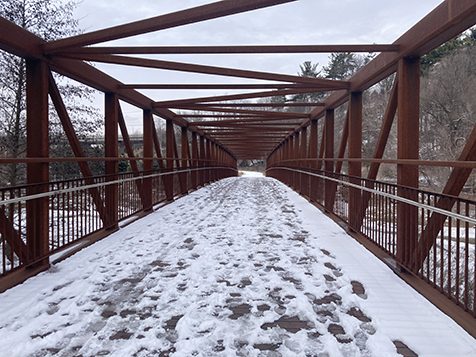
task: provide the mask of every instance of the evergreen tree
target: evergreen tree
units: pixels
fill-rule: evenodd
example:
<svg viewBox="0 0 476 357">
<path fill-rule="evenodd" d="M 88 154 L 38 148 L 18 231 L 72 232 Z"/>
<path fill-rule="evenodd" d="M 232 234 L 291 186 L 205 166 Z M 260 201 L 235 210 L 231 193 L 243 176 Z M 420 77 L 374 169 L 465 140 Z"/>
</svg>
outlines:
<svg viewBox="0 0 476 357">
<path fill-rule="evenodd" d="M 347 80 L 355 73 L 358 68 L 358 63 L 357 58 L 355 54 L 350 52 L 345 52 L 343 53 L 332 53 L 329 57 L 329 64 L 323 67 L 324 78 L 328 79 L 339 80 Z"/>
</svg>

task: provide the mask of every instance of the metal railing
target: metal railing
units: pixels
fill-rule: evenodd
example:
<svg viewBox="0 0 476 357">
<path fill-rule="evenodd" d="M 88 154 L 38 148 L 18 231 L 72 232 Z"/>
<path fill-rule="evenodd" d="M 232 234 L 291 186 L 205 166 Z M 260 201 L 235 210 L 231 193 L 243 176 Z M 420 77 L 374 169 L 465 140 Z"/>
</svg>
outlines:
<svg viewBox="0 0 476 357">
<path fill-rule="evenodd" d="M 105 228 L 104 217 L 101 212 L 111 203 L 107 201 L 106 188 L 114 185 L 117 189 L 117 222 L 121 221 L 145 209 L 142 187 L 147 181 L 151 181 L 152 189 L 152 197 L 147 200 L 153 206 L 211 181 L 231 176 L 236 176 L 237 172 L 235 168 L 219 166 L 208 166 L 206 167 L 192 167 L 169 169 L 162 169 L 146 172 L 129 172 L 106 176 L 100 176 L 55 182 L 39 185 L 29 185 L 0 189 L 0 276 L 4 276 L 18 268 L 28 266 L 85 237 Z M 47 256 L 32 258 L 27 235 L 27 214 L 26 201 L 44 199 L 48 198 L 49 215 L 49 251 Z M 39 194 L 28 195 L 28 190 L 32 188 L 44 188 L 38 192 L 47 191 Z"/>
<path fill-rule="evenodd" d="M 353 230 L 360 233 L 390 255 L 402 268 L 423 279 L 474 316 L 476 316 L 476 288 L 475 284 L 476 266 L 475 234 L 476 226 L 476 202 L 469 200 L 357 177 L 306 168 L 288 167 L 270 167 L 267 172 L 267 176 L 274 177 L 296 189 L 339 217 Z"/>
</svg>

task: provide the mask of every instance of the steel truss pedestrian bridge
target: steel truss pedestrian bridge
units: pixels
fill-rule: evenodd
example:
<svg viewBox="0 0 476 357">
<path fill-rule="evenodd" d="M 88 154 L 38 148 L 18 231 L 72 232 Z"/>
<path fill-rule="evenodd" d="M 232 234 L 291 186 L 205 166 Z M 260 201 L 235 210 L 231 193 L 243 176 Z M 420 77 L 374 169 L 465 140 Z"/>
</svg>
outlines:
<svg viewBox="0 0 476 357">
<path fill-rule="evenodd" d="M 238 175 L 237 161 L 245 159 L 266 160 L 266 175 L 283 182 L 342 225 L 349 234 L 390 265 L 401 277 L 452 318 L 472 335 L 476 337 L 475 248 L 476 202 L 459 197 L 476 163 L 476 128 L 471 132 L 457 161 L 424 161 L 419 159 L 420 60 L 422 56 L 476 24 L 476 0 L 446 0 L 392 44 L 251 46 L 101 47 L 104 42 L 176 27 L 285 3 L 293 0 L 236 0 L 223 1 L 106 29 L 48 42 L 0 17 L 0 48 L 26 60 L 27 96 L 27 158 L 0 158 L 0 165 L 21 163 L 27 166 L 27 185 L 2 188 L 0 206 L 1 265 L 0 290 L 4 291 L 49 268 L 52 255 L 79 245 L 93 243 L 118 230 L 120 225 L 132 218 L 144 216 L 175 199 L 213 182 Z M 151 59 L 138 56 L 153 54 L 262 54 L 264 53 L 377 52 L 376 57 L 347 81 L 333 80 Z M 104 139 L 105 155 L 101 158 L 86 158 L 52 73 L 58 73 L 102 92 L 105 98 Z M 93 67 L 90 62 L 129 66 L 258 80 L 263 84 L 124 84 Z M 396 73 L 373 157 L 362 157 L 363 92 Z M 140 93 L 139 89 L 247 89 L 263 90 L 249 93 L 158 102 Z M 49 99 L 53 102 L 75 158 L 49 158 Z M 135 157 L 119 101 L 127 102 L 143 111 L 143 157 Z M 419 166 L 447 166 L 453 170 L 441 194 L 419 189 Z M 289 103 L 275 100 L 265 106 L 287 110 L 265 110 L 254 99 L 316 92 L 331 92 L 321 103 Z M 83 175 L 80 179 L 50 182 L 49 164 L 62 161 L 77 162 Z M 397 159 L 383 159 L 394 118 L 398 129 Z M 395 183 L 377 181 L 381 164 L 396 165 L 398 175 Z M 348 109 L 342 129 L 335 126 L 335 111 L 344 105 Z M 90 164 L 97 161 L 105 164 L 104 176 L 93 176 Z M 153 120 L 164 121 L 166 129 L 165 141 L 161 142 Z M 119 129 L 128 154 L 126 158 L 118 156 Z M 118 172 L 120 161 L 128 161 L 131 172 Z M 340 134 L 340 146 L 334 149 L 334 135 Z M 364 178 L 362 167 L 365 163 L 370 168 Z M 312 107 L 306 114 L 294 108 Z M 198 115 L 202 121 L 188 121 Z M 231 102 L 245 99 L 251 100 L 243 103 Z"/>
</svg>

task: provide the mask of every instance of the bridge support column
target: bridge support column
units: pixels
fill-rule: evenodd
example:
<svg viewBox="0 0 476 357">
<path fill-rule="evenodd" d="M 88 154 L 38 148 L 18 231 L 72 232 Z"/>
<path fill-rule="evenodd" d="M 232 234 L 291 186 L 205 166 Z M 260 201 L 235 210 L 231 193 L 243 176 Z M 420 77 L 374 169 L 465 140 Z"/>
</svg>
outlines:
<svg viewBox="0 0 476 357">
<path fill-rule="evenodd" d="M 181 156 L 182 160 L 181 163 L 181 167 L 184 168 L 188 166 L 189 145 L 188 138 L 188 132 L 186 127 L 182 127 L 181 130 Z M 182 193 L 187 193 L 188 191 L 188 175 L 185 171 L 184 173 L 180 174 L 180 178 L 181 188 Z"/>
<path fill-rule="evenodd" d="M 168 172 L 173 172 L 174 168 L 174 149 L 175 145 L 174 135 L 175 135 L 174 131 L 173 120 L 166 120 L 166 167 Z M 165 192 L 167 200 L 172 200 L 174 195 L 174 174 L 169 174 L 164 177 Z"/>
<path fill-rule="evenodd" d="M 307 127 L 303 127 L 302 129 L 301 140 L 301 151 L 300 156 L 303 161 L 301 161 L 301 167 L 308 167 L 308 161 L 304 160 L 307 158 Z M 305 195 L 309 196 L 309 176 L 306 174 L 300 174 L 301 178 L 300 187 L 300 192 Z"/>
<path fill-rule="evenodd" d="M 349 134 L 348 138 L 349 142 L 348 157 L 360 159 L 362 158 L 362 92 L 354 92 L 350 94 L 349 103 L 349 120 L 348 124 Z M 363 213 L 362 210 L 362 199 L 361 190 L 354 188 L 349 188 L 349 223 L 352 228 L 358 231 L 360 228 L 361 217 Z M 348 167 L 349 176 L 362 177 L 361 166 L 361 162 L 349 162 Z M 356 179 L 350 179 L 350 183 L 360 185 L 360 180 Z"/>
<path fill-rule="evenodd" d="M 334 109 L 327 109 L 325 116 L 325 159 L 332 159 L 334 156 Z M 324 206 L 328 211 L 333 212 L 334 199 L 336 187 L 335 183 L 326 179 L 324 186 Z M 325 171 L 329 172 L 333 172 L 334 168 L 334 162 L 329 160 L 325 160 L 324 167 Z"/>
<path fill-rule="evenodd" d="M 199 156 L 200 160 L 199 161 L 199 165 L 201 169 L 199 172 L 199 182 L 202 187 L 205 183 L 206 176 L 205 174 L 205 170 L 202 168 L 206 165 L 205 158 L 206 160 L 205 145 L 205 140 L 204 136 L 201 135 L 199 145 L 200 143 L 200 149 Z"/>
<path fill-rule="evenodd" d="M 27 102 L 27 158 L 49 158 L 48 101 L 49 71 L 46 63 L 42 61 L 32 60 L 26 60 L 26 66 L 27 84 L 26 88 Z M 26 201 L 27 225 L 27 247 L 29 254 L 29 262 L 40 260 L 34 265 L 49 267 L 49 258 L 40 259 L 49 253 L 49 197 L 45 197 L 32 200 Z M 49 182 L 49 162 L 27 163 L 27 184 L 40 184 Z M 48 185 L 40 185 L 36 187 L 31 187 L 27 189 L 27 195 L 40 194 L 48 191 Z"/>
<path fill-rule="evenodd" d="M 310 129 L 309 148 L 309 152 L 308 157 L 313 160 L 310 162 L 310 169 L 318 169 L 317 157 L 318 159 L 318 121 L 315 119 L 311 121 Z M 311 176 L 310 181 L 310 198 L 312 202 L 317 202 L 319 178 L 315 177 L 316 176 Z"/>
<path fill-rule="evenodd" d="M 196 188 L 198 185 L 198 179 L 197 181 L 198 175 L 197 177 L 198 172 L 195 170 L 198 166 L 198 158 L 199 160 L 198 151 L 198 143 L 197 134 L 196 132 L 192 132 L 192 151 L 191 149 L 192 162 L 191 166 L 193 167 L 193 171 L 191 173 L 191 178 L 193 187 Z"/>
<path fill-rule="evenodd" d="M 105 158 L 118 158 L 118 124 L 119 108 L 118 97 L 116 93 L 105 93 Z M 113 229 L 117 228 L 118 216 L 118 184 L 106 185 L 105 192 L 105 200 L 107 215 L 107 222 L 104 228 Z M 109 175 L 105 181 L 113 181 L 118 179 L 118 163 L 117 159 L 112 161 L 106 161 L 105 166 L 105 174 Z"/>
<path fill-rule="evenodd" d="M 399 61 L 398 70 L 398 142 L 397 159 L 419 159 L 419 112 L 420 90 L 420 58 L 406 58 Z M 417 207 L 398 202 L 397 213 L 397 259 L 404 263 L 409 263 L 411 256 L 416 248 L 418 237 L 418 211 Z M 419 182 L 418 178 L 419 174 L 419 166 L 400 164 L 397 167 L 397 183 L 402 186 L 418 188 Z M 418 198 L 416 193 L 408 189 L 399 189 L 398 195 L 402 197 L 416 201 Z"/>
<path fill-rule="evenodd" d="M 293 166 L 297 169 L 300 165 L 299 166 L 300 160 L 299 162 L 300 154 L 300 132 L 295 132 L 294 146 L 293 151 L 293 160 L 294 158 Z M 301 174 L 296 172 L 293 172 L 293 188 L 298 192 L 300 192 L 300 178 Z"/>
<path fill-rule="evenodd" d="M 153 128 L 154 124 L 152 112 L 149 110 L 143 110 L 143 158 L 144 156 L 143 169 L 144 171 L 148 171 L 145 175 L 151 175 L 153 168 Z M 152 209 L 152 196 L 153 178 L 145 178 L 143 182 L 142 188 L 143 192 L 143 208 L 146 212 Z"/>
<path fill-rule="evenodd" d="M 206 164 L 209 168 L 212 164 L 211 159 L 212 159 L 211 148 L 211 143 L 210 139 L 207 139 L 206 142 L 206 160 L 207 158 Z M 211 177 L 212 171 L 213 170 L 209 169 L 205 171 L 207 172 L 206 178 L 206 182 L 208 183 L 212 181 L 212 175 Z"/>
<path fill-rule="evenodd" d="M 288 160 L 292 160 L 293 161 L 288 161 L 287 166 L 293 166 L 294 160 L 294 135 L 289 136 L 288 147 Z M 290 187 L 294 187 L 294 183 L 293 180 L 294 174 L 292 171 L 288 171 L 288 175 L 287 182 Z"/>
</svg>

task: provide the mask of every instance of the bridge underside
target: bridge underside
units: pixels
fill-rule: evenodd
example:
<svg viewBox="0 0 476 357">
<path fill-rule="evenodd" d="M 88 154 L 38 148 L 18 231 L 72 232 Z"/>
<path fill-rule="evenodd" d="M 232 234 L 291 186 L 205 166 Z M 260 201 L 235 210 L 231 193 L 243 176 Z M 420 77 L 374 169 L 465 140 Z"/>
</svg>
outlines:
<svg viewBox="0 0 476 357">
<path fill-rule="evenodd" d="M 2 269 L 0 291 L 50 267 L 50 256 L 85 239 L 93 241 L 119 228 L 119 223 L 136 215 L 144 215 L 182 195 L 215 181 L 237 175 L 237 161 L 241 159 L 259 159 L 267 161 L 267 175 L 282 181 L 328 212 L 339 217 L 350 231 L 363 235 L 394 260 L 397 267 L 435 287 L 434 295 L 445 296 L 466 329 L 476 337 L 475 263 L 474 234 L 476 202 L 458 197 L 476 164 L 476 129 L 471 130 L 457 161 L 422 161 L 419 156 L 420 102 L 420 60 L 422 56 L 476 24 L 476 0 L 446 0 L 392 44 L 279 46 L 103 47 L 102 43 L 286 3 L 294 0 L 237 0 L 218 2 L 129 24 L 48 42 L 0 17 L 0 49 L 26 60 L 26 158 L 1 157 L 0 165 L 26 164 L 26 186 L 1 188 L 0 224 Z M 377 52 L 377 56 L 348 80 L 335 80 L 159 60 L 146 56 L 169 54 L 244 54 L 315 53 L 319 52 Z M 58 73 L 104 93 L 104 154 L 99 159 L 85 156 L 53 73 Z M 244 82 L 235 84 L 165 84 L 123 83 L 92 66 L 89 62 L 236 78 Z M 373 86 L 395 74 L 374 152 L 362 157 L 363 94 Z M 251 93 L 161 101 L 141 94 L 142 89 L 259 90 Z M 49 100 L 53 103 L 74 158 L 51 158 L 48 126 L 51 115 Z M 451 173 L 440 195 L 419 190 L 419 166 L 450 167 Z M 139 109 L 143 115 L 142 155 L 135 156 L 120 102 L 125 102 Z M 50 165 L 62 162 L 77 162 L 82 179 L 50 183 Z M 285 95 L 323 93 L 329 94 L 320 102 L 288 103 Z M 398 128 L 396 157 L 391 160 L 383 158 L 394 120 Z M 396 185 L 377 181 L 381 164 L 393 165 L 396 172 Z M 154 120 L 162 121 L 166 137 L 160 138 Z M 337 127 L 336 110 L 345 111 L 342 127 Z M 99 164 L 105 166 L 100 176 L 93 174 L 92 166 Z M 119 131 L 127 156 L 119 157 Z M 121 172 L 120 163 L 128 163 L 130 172 Z M 257 101 L 261 98 L 273 98 L 264 106 Z M 337 135 L 340 143 L 338 148 L 333 145 Z"/>
<path fill-rule="evenodd" d="M 452 356 L 469 355 L 476 352 L 476 344 L 470 336 L 402 281 L 387 267 L 344 232 L 342 228 L 284 185 L 270 178 L 244 177 L 226 179 L 203 188 L 165 207 L 56 265 L 51 273 L 43 274 L 0 296 L 3 349 L 15 355 L 20 349 L 25 356 L 50 351 L 59 354 L 133 356 L 172 355 L 190 356 L 231 355 L 255 356 L 273 351 L 282 355 L 327 356 L 399 356 L 398 352 L 404 355 Z"/>
</svg>

